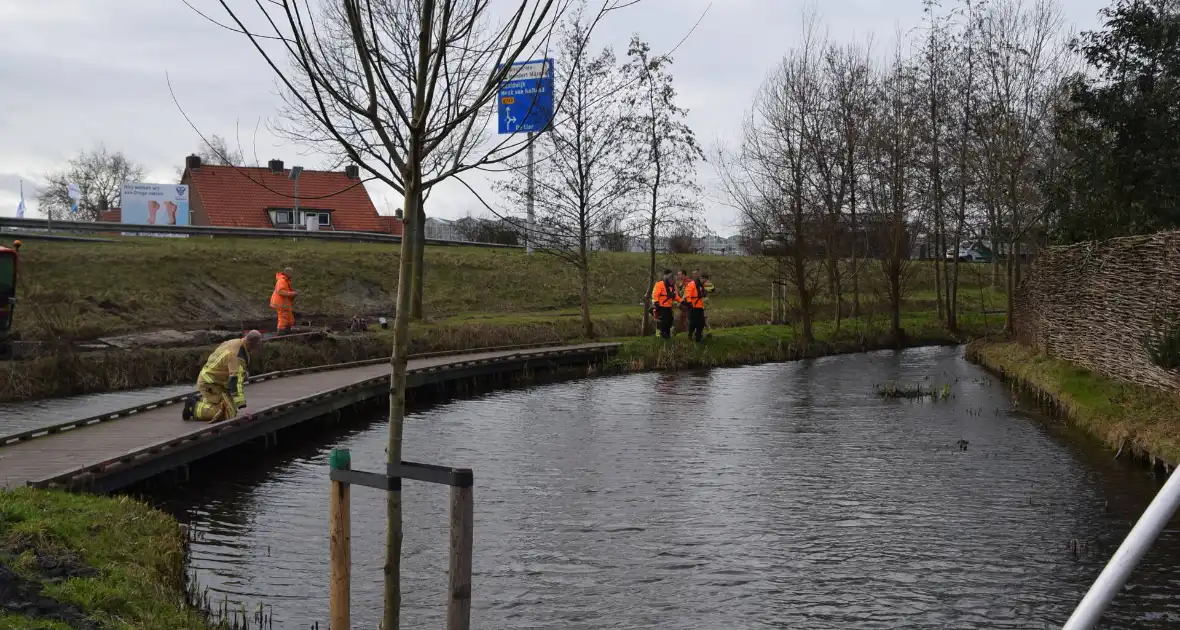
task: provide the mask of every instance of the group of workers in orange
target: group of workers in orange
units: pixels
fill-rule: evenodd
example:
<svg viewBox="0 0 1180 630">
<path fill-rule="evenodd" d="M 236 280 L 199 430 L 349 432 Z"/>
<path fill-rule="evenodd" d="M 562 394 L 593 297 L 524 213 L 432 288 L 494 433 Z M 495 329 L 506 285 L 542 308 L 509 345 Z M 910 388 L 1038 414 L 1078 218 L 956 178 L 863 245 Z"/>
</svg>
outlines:
<svg viewBox="0 0 1180 630">
<path fill-rule="evenodd" d="M 262 334 L 256 330 L 251 330 L 242 337 L 225 341 L 214 350 L 199 373 L 196 386 L 197 395 L 186 399 L 182 412 L 182 418 L 187 421 L 192 420 L 214 423 L 237 417 L 240 410 L 247 407 L 244 388 L 251 358 L 256 355 L 262 344 Z M 292 287 L 293 270 L 288 267 L 276 273 L 275 287 L 270 298 L 270 307 L 276 311 L 278 335 L 290 332 L 294 324 L 293 302 L 298 293 Z"/>
<path fill-rule="evenodd" d="M 706 296 L 716 291 L 707 274 L 695 269 L 689 274 L 682 268 L 674 274 L 670 269 L 664 269 L 662 276 L 653 287 L 651 297 L 653 313 L 657 323 L 658 334 L 667 340 L 671 338 L 676 312 L 679 308 L 679 324 L 676 332 L 687 331 L 689 338 L 701 343 L 706 322 Z"/>
<path fill-rule="evenodd" d="M 186 399 L 182 411 L 182 419 L 213 423 L 235 418 L 246 405 L 244 388 L 251 358 L 257 355 L 262 343 L 262 333 L 252 329 L 242 337 L 225 341 L 214 350 L 199 373 L 196 386 L 198 395 Z M 652 292 L 652 305 L 660 336 L 671 339 L 676 309 L 680 314 L 679 331 L 686 331 L 691 339 L 701 342 L 706 324 L 706 299 L 715 289 L 707 274 L 694 269 L 691 274 L 682 269 L 675 274 L 665 268 L 662 278 L 655 283 Z M 286 268 L 276 273 L 275 286 L 270 299 L 270 307 L 276 311 L 278 334 L 289 333 L 294 325 L 293 303 L 298 293 L 292 287 L 293 270 Z"/>
</svg>

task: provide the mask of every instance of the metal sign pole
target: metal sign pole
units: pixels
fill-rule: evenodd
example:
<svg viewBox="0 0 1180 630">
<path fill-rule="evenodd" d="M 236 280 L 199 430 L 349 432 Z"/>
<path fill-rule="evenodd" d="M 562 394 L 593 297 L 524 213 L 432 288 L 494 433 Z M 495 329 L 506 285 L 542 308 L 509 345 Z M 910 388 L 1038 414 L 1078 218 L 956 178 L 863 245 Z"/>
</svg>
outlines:
<svg viewBox="0 0 1180 630">
<path fill-rule="evenodd" d="M 535 216 L 535 170 L 534 133 L 531 132 L 527 134 L 527 212 L 527 227 L 526 238 L 527 254 L 531 256 L 534 250 L 533 245 L 533 240 Z"/>
<path fill-rule="evenodd" d="M 1164 487 L 1160 490 L 1063 627 L 1063 630 L 1089 630 L 1095 627 L 1108 606 L 1127 581 L 1146 553 L 1169 522 L 1180 506 L 1180 473 L 1173 472 Z"/>
</svg>

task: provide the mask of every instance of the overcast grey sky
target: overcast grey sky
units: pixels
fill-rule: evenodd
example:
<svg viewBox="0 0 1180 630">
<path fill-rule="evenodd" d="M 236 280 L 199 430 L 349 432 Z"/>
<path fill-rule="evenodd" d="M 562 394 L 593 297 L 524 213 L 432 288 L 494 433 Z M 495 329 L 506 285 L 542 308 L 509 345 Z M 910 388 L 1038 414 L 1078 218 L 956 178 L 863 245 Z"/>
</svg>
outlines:
<svg viewBox="0 0 1180 630">
<path fill-rule="evenodd" d="M 28 216 L 37 216 L 33 189 L 46 171 L 60 167 L 69 157 L 100 142 L 148 168 L 151 182 L 173 182 L 184 157 L 200 147 L 200 139 L 173 104 L 166 82 L 166 72 L 185 111 L 205 135 L 217 133 L 234 141 L 236 124 L 247 159 L 278 158 L 313 169 L 322 159 L 274 137 L 266 129 L 265 120 L 274 117 L 279 104 L 270 70 L 245 38 L 212 25 L 178 0 L 0 0 L 0 216 L 15 215 L 19 182 L 24 179 Z M 612 15 L 599 29 L 596 45 L 613 45 L 621 57 L 632 32 L 638 32 L 660 54 L 679 42 L 711 3 L 704 21 L 675 54 L 674 72 L 682 104 L 690 110 L 689 121 L 708 152 L 720 141 L 733 141 L 752 97 L 769 70 L 798 39 L 805 0 L 643 0 L 639 5 Z M 874 36 L 878 49 L 921 22 L 922 0 L 821 0 L 820 13 L 832 39 L 846 41 Z M 478 201 L 459 185 L 436 190 L 427 209 L 431 215 L 451 218 L 484 213 Z M 1066 20 L 1079 30 L 1098 25 L 1097 12 L 1111 0 L 1068 0 L 1063 3 Z M 734 213 L 706 199 L 706 217 L 711 228 L 725 235 L 734 232 Z M 384 213 L 401 204 L 396 194 L 380 185 L 368 187 L 379 210 Z M 189 0 L 194 6 L 219 19 L 225 15 L 217 0 Z M 711 196 L 713 170 L 706 164 L 700 170 L 701 183 Z M 230 4 L 253 11 L 254 0 L 230 0 Z M 254 128 L 260 119 L 264 121 L 254 142 Z"/>
</svg>

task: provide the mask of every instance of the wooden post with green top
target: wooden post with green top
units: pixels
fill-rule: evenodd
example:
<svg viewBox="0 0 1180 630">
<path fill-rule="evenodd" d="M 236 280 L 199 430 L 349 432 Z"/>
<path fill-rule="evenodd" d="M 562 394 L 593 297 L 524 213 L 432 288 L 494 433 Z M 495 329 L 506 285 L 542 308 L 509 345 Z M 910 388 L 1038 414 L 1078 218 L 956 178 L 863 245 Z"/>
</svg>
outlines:
<svg viewBox="0 0 1180 630">
<path fill-rule="evenodd" d="M 350 630 L 350 568 L 351 564 L 350 551 L 350 483 L 333 480 L 331 484 L 330 513 L 330 625 L 333 630 Z M 330 470 L 351 470 L 350 450 L 345 449 L 334 449 L 330 455 Z"/>
</svg>

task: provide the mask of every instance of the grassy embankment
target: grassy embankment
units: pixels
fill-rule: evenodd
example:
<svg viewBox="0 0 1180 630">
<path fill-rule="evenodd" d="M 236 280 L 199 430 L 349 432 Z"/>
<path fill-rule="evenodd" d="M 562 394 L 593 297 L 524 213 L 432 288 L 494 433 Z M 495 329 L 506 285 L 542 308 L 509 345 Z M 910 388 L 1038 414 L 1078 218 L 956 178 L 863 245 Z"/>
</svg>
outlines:
<svg viewBox="0 0 1180 630">
<path fill-rule="evenodd" d="M 27 339 L 84 339 L 133 331 L 171 327 L 189 329 L 219 325 L 237 328 L 252 320 L 270 321 L 267 304 L 275 270 L 289 264 L 297 270 L 297 317 L 321 321 L 390 312 L 396 285 L 397 248 L 388 245 L 215 239 L 124 239 L 114 244 L 30 243 L 24 248 L 16 329 Z M 425 308 L 428 320 L 414 326 L 412 352 L 422 352 L 515 344 L 571 341 L 582 337 L 574 272 L 551 258 L 514 251 L 443 247 L 427 249 Z M 47 357 L 0 366 L 0 400 L 15 400 L 189 382 L 210 349 L 204 347 L 77 354 L 63 351 Z M 769 317 L 769 285 L 748 258 L 712 256 L 666 256 L 660 266 L 708 269 L 720 292 L 710 300 L 710 326 L 716 330 L 765 324 Z M 639 334 L 642 296 L 647 292 L 646 254 L 605 253 L 595 257 L 593 268 L 592 315 L 600 338 L 629 338 Z M 384 335 L 337 338 L 314 345 L 271 343 L 253 372 L 386 356 L 390 348 Z M 879 342 L 848 341 L 850 335 L 877 338 L 887 323 L 887 307 L 880 298 L 879 274 L 870 268 L 862 274 L 861 318 L 841 322 L 839 343 L 877 347 Z M 982 286 L 987 273 L 967 265 L 961 291 L 964 331 L 973 332 L 981 328 L 984 309 L 999 309 L 1000 297 Z M 914 265 L 904 310 L 911 317 L 934 322 L 933 267 L 924 263 Z M 733 362 L 751 362 L 760 357 L 800 355 L 804 351 L 789 343 L 794 334 L 789 327 L 774 332 L 774 353 L 753 343 L 732 347 Z M 817 338 L 827 343 L 835 310 L 832 296 L 818 296 Z M 653 353 L 650 363 L 668 365 L 668 354 L 640 339 L 637 347 Z M 755 340 L 770 333 L 756 329 L 736 336 Z M 718 354 L 725 338 L 717 337 L 706 354 Z M 999 323 L 1003 316 L 992 314 L 988 323 Z M 788 346 L 781 355 L 779 337 Z"/>
<path fill-rule="evenodd" d="M 1067 421 L 1098 439 L 1113 451 L 1119 451 L 1152 463 L 1163 462 L 1170 466 L 1180 464 L 1180 396 L 1103 377 L 1068 362 L 1048 357 L 1036 350 L 1015 342 L 1001 341 L 979 341 L 968 345 L 968 357 L 1010 381 L 1014 387 L 1024 390 L 1055 410 Z"/>
<path fill-rule="evenodd" d="M 21 489 L 0 494 L 0 627 L 13 630 L 63 630 L 86 628 L 145 628 L 177 630 L 210 628 L 200 614 L 186 605 L 184 571 L 185 541 L 177 521 L 145 504 L 126 498 L 107 498 L 59 492 Z"/>
</svg>

